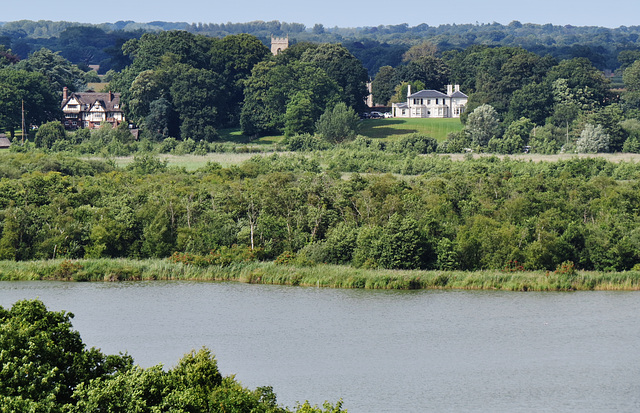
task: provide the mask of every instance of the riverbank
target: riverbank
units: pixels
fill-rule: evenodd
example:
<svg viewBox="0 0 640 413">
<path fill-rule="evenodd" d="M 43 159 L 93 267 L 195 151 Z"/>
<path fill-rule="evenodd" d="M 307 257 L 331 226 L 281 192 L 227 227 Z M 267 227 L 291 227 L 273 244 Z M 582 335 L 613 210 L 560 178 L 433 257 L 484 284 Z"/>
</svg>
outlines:
<svg viewBox="0 0 640 413">
<path fill-rule="evenodd" d="M 353 268 L 348 266 L 326 265 L 303 267 L 276 264 L 272 262 L 253 262 L 221 266 L 200 267 L 162 260 L 90 259 L 86 260 L 47 260 L 22 262 L 0 261 L 0 281 L 58 280 L 65 281 L 101 281 L 106 282 L 156 280 L 231 281 L 247 283 L 340 288 L 389 289 L 462 289 L 524 291 L 622 290 L 640 290 L 640 271 L 612 272 L 576 271 L 570 274 L 541 271 L 518 271 L 514 272 L 488 271 L 467 272 L 459 271 L 407 271 Z"/>
</svg>

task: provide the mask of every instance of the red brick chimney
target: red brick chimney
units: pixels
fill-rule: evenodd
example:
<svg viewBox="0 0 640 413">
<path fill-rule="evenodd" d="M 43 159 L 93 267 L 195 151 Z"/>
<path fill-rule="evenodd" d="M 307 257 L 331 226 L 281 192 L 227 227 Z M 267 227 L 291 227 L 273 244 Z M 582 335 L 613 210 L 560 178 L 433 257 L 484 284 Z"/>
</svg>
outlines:
<svg viewBox="0 0 640 413">
<path fill-rule="evenodd" d="M 68 98 L 68 88 L 65 86 L 63 89 L 63 99 L 65 102 Z"/>
</svg>

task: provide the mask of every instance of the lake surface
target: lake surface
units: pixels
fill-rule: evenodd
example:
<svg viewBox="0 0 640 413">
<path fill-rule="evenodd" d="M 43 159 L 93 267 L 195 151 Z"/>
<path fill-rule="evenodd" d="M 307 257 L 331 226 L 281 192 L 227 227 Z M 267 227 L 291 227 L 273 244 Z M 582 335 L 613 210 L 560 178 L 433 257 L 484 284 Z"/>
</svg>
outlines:
<svg viewBox="0 0 640 413">
<path fill-rule="evenodd" d="M 224 283 L 156 282 L 121 283 L 0 282 L 0 306 L 9 307 L 19 299 L 40 298 L 50 309 L 74 312 L 73 324 L 87 345 L 101 348 L 107 355 L 126 351 L 143 367 L 161 364 L 171 368 L 186 352 L 206 346 L 216 355 L 222 375 L 234 374 L 248 388 L 272 385 L 280 403 L 293 408 L 296 401 L 335 402 L 341 397 L 350 413 L 382 412 L 640 412 L 640 292 L 523 293 L 476 291 L 384 291 L 342 290 Z"/>
</svg>

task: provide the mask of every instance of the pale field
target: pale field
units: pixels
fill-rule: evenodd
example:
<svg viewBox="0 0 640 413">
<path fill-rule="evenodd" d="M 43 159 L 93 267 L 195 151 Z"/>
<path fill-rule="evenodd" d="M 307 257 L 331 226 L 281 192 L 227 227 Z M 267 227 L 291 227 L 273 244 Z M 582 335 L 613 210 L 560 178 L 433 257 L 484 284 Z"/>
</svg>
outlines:
<svg viewBox="0 0 640 413">
<path fill-rule="evenodd" d="M 162 160 L 168 160 L 168 167 L 173 167 L 184 168 L 189 171 L 195 170 L 205 166 L 210 162 L 219 164 L 223 167 L 227 167 L 240 164 L 257 155 L 262 156 L 272 155 L 274 152 L 265 152 L 263 153 L 212 153 L 205 155 L 192 155 L 190 154 L 184 155 L 160 154 L 156 156 Z M 133 161 L 133 156 L 113 158 L 118 166 L 123 167 L 127 165 Z"/>
<path fill-rule="evenodd" d="M 223 167 L 227 167 L 240 164 L 255 156 L 268 156 L 272 155 L 276 152 L 263 152 L 261 153 L 212 153 L 205 155 L 181 155 L 163 154 L 157 155 L 159 159 L 168 160 L 168 167 L 173 167 L 184 168 L 188 171 L 193 171 L 206 166 L 208 162 L 217 163 Z M 640 163 L 640 154 L 626 153 L 605 153 L 601 154 L 562 154 L 552 155 L 530 154 L 505 155 L 487 154 L 472 154 L 474 159 L 496 157 L 502 159 L 507 158 L 515 160 L 537 162 L 551 162 L 579 158 L 601 158 L 615 163 L 624 162 L 629 162 Z M 133 161 L 133 156 L 113 158 L 117 165 L 123 167 L 127 165 Z M 441 157 L 448 157 L 455 161 L 463 161 L 468 158 L 469 154 L 442 154 Z M 291 152 L 277 152 L 281 155 L 286 155 Z"/>
<path fill-rule="evenodd" d="M 473 158 L 476 159 L 486 157 L 497 157 L 501 159 L 507 158 L 515 160 L 538 162 L 552 162 L 561 160 L 565 160 L 577 158 L 601 158 L 613 162 L 640 162 L 640 154 L 630 153 L 601 153 L 597 154 L 559 154 L 553 155 L 531 154 L 500 155 L 496 154 L 472 154 Z M 468 155 L 466 154 L 444 154 L 440 156 L 450 157 L 453 160 L 460 161 L 465 160 Z"/>
</svg>

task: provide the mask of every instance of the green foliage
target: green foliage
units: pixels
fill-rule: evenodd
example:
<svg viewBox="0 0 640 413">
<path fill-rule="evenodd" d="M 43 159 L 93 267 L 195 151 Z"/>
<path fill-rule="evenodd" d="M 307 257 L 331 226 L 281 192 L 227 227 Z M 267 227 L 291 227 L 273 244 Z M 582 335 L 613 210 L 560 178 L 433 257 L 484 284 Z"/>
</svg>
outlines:
<svg viewBox="0 0 640 413">
<path fill-rule="evenodd" d="M 135 156 L 132 163 L 127 166 L 127 170 L 131 171 L 136 174 L 141 175 L 145 175 L 157 173 L 166 171 L 167 167 L 167 160 L 161 160 L 158 158 L 148 154 L 147 155 Z"/>
<path fill-rule="evenodd" d="M 490 139 L 488 143 L 488 151 L 503 154 L 511 154 L 522 153 L 524 148 L 529 142 L 529 136 L 535 125 L 528 119 L 523 117 L 523 118 L 513 122 L 509 125 L 502 138 L 495 137 Z"/>
<path fill-rule="evenodd" d="M 413 134 L 404 137 L 394 142 L 390 147 L 391 150 L 400 153 L 405 152 L 423 154 L 435 153 L 438 146 L 437 140 L 427 136 L 419 134 Z"/>
<path fill-rule="evenodd" d="M 198 412 L 225 411 L 273 413 L 285 413 L 290 411 L 277 405 L 276 397 L 270 387 L 262 387 L 252 391 L 241 386 L 233 377 L 223 377 L 219 371 L 215 357 L 206 348 L 186 354 L 173 369 L 166 371 L 159 365 L 144 369 L 133 365 L 133 360 L 128 355 L 106 356 L 94 348 L 86 349 L 78 333 L 72 330 L 70 313 L 48 311 L 42 301 L 17 301 L 9 311 L 0 306 L 0 361 L 2 365 L 0 372 L 0 405 L 3 410 L 13 411 L 64 412 L 108 411 L 138 412 L 181 411 Z M 295 411 L 314 412 L 342 412 L 340 401 L 334 406 L 326 402 L 322 409 L 305 404 L 297 407 Z"/>
<path fill-rule="evenodd" d="M 332 108 L 328 108 L 316 123 L 316 131 L 322 138 L 331 143 L 339 143 L 354 139 L 357 133 L 359 122 L 359 117 L 355 111 L 344 103 L 340 102 Z"/>
<path fill-rule="evenodd" d="M 610 139 L 609 135 L 604 132 L 602 125 L 598 125 L 586 124 L 576 144 L 576 150 L 580 153 L 589 153 L 608 152 Z"/>
<path fill-rule="evenodd" d="M 49 149 L 58 141 L 63 141 L 67 140 L 67 134 L 65 129 L 61 122 L 57 121 L 53 121 L 45 124 L 40 127 L 36 133 L 35 144 L 37 147 L 41 147 Z"/>
<path fill-rule="evenodd" d="M 288 137 L 283 141 L 286 150 L 293 151 L 306 151 L 325 150 L 331 148 L 331 145 L 326 141 L 316 136 L 309 134 L 301 134 Z"/>
<path fill-rule="evenodd" d="M 374 102 L 386 105 L 393 95 L 395 86 L 395 71 L 393 67 L 389 66 L 382 66 L 379 70 L 372 82 L 372 93 Z"/>
<path fill-rule="evenodd" d="M 314 120 L 312 110 L 311 98 L 307 92 L 297 92 L 291 99 L 287 105 L 287 108 L 284 117 L 285 121 L 284 130 L 285 137 L 291 137 L 291 136 L 314 132 Z"/>
<path fill-rule="evenodd" d="M 465 131 L 471 140 L 472 144 L 475 146 L 486 146 L 491 138 L 495 137 L 499 132 L 499 121 L 497 113 L 493 107 L 485 104 L 476 108 L 468 117 L 465 127 Z"/>
<path fill-rule="evenodd" d="M 41 301 L 25 301 L 16 302 L 9 311 L 0 307 L 0 346 L 3 350 L 0 354 L 0 361 L 3 367 L 0 371 L 0 382 L 4 383 L 0 388 L 0 396 L 10 403 L 30 405 L 52 411 L 60 411 L 63 404 L 72 402 L 72 393 L 84 382 L 110 376 L 131 369 L 132 359 L 127 356 L 105 356 L 94 348 L 86 349 L 77 332 L 71 329 L 71 319 L 74 315 L 69 313 L 48 311 Z"/>
<path fill-rule="evenodd" d="M 5 129 L 12 131 L 20 127 L 22 120 L 22 102 L 24 102 L 24 116 L 27 125 L 33 124 L 37 125 L 60 118 L 60 108 L 58 96 L 45 76 L 40 73 L 10 68 L 0 68 L 0 129 Z"/>
<path fill-rule="evenodd" d="M 68 87 L 70 91 L 79 91 L 86 85 L 85 74 L 81 70 L 59 54 L 45 48 L 41 48 L 30 55 L 28 59 L 21 61 L 16 67 L 31 72 L 38 72 L 45 76 L 50 83 L 53 90 L 62 97 L 61 93 L 64 87 Z"/>
</svg>

